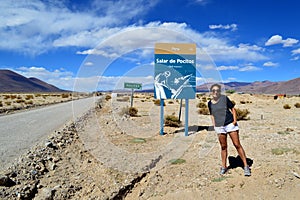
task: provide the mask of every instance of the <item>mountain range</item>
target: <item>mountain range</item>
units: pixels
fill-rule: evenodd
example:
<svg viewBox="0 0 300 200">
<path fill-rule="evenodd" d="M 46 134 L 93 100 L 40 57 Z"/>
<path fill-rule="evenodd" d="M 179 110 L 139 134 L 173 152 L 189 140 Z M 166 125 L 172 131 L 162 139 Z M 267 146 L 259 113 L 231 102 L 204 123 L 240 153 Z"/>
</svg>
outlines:
<svg viewBox="0 0 300 200">
<path fill-rule="evenodd" d="M 251 93 L 256 94 L 256 93 L 265 94 L 281 94 L 300 95 L 300 77 L 290 80 L 286 81 L 274 82 L 268 81 L 242 82 L 233 82 L 223 83 L 225 90 L 233 90 L 237 92 Z M 55 86 L 33 77 L 27 78 L 17 73 L 10 70 L 0 70 L 0 92 L 61 92 L 66 91 L 61 89 Z M 213 83 L 206 83 L 196 87 L 197 92 L 208 92 L 210 87 Z M 148 90 L 143 90 L 143 92 L 153 92 L 153 88 Z"/>
<path fill-rule="evenodd" d="M 300 77 L 291 80 L 285 81 L 275 82 L 267 81 L 243 82 L 230 82 L 221 84 L 225 86 L 225 90 L 233 90 L 237 92 L 252 93 L 257 94 L 282 94 L 299 95 L 300 93 Z M 207 83 L 196 87 L 197 91 L 207 92 L 212 84 L 211 83 Z"/>
<path fill-rule="evenodd" d="M 27 78 L 17 73 L 10 70 L 0 70 L 0 92 L 25 92 L 23 93 L 29 92 L 27 93 L 34 92 L 63 92 L 65 91 L 43 81 L 33 77 L 29 78 Z"/>
</svg>

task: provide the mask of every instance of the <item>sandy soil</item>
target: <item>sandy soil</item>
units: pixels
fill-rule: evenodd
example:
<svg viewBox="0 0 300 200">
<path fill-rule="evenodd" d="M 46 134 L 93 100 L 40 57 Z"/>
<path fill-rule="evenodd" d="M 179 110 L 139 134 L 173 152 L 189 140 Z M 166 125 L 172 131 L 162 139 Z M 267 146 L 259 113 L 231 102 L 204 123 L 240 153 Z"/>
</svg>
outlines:
<svg viewBox="0 0 300 200">
<path fill-rule="evenodd" d="M 189 101 L 189 136 L 184 136 L 184 127 L 175 128 L 165 127 L 163 136 L 159 135 L 159 117 L 160 107 L 153 104 L 153 98 L 146 95 L 139 95 L 134 98 L 134 105 L 138 110 L 138 117 L 130 117 L 122 114 L 126 106 L 130 106 L 128 98 L 120 97 L 114 97 L 107 101 L 103 100 L 96 109 L 74 124 L 49 136 L 48 143 L 35 147 L 10 168 L 1 174 L 10 178 L 17 185 L 0 187 L 0 197 L 7 199 L 34 197 L 38 199 L 102 199 L 156 199 L 246 199 L 298 199 L 300 194 L 300 142 L 299 109 L 293 105 L 300 102 L 300 97 L 291 97 L 283 99 L 274 100 L 272 96 L 263 95 L 233 94 L 228 97 L 236 102 L 236 107 L 242 109 L 248 109 L 250 119 L 245 121 L 239 121 L 241 142 L 246 152 L 252 171 L 252 177 L 244 177 L 242 169 L 239 165 L 236 150 L 228 139 L 231 170 L 224 176 L 219 175 L 220 159 L 220 149 L 216 135 L 210 128 L 211 123 L 209 115 L 199 115 L 196 106 L 203 98 Z M 178 114 L 179 108 L 179 101 L 166 100 L 165 115 Z M 181 118 L 184 124 L 185 110 L 183 106 Z M 282 108 L 286 103 L 292 107 L 288 109 Z M 32 169 L 38 170 L 36 174 L 32 177 Z"/>
</svg>

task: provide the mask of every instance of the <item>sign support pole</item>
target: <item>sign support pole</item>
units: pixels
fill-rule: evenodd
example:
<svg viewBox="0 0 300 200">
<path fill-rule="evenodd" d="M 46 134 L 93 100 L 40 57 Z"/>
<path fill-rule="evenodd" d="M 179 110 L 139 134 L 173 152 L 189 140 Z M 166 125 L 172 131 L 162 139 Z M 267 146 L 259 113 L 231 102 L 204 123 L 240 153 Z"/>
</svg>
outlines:
<svg viewBox="0 0 300 200">
<path fill-rule="evenodd" d="M 161 107 L 160 112 L 160 135 L 163 135 L 164 133 L 164 100 L 162 99 L 160 99 L 160 107 L 161 105 L 160 109 Z"/>
<path fill-rule="evenodd" d="M 185 99 L 185 136 L 188 136 L 188 119 L 189 105 L 189 100 L 187 99 Z"/>
<path fill-rule="evenodd" d="M 132 87 L 131 96 L 131 107 L 133 107 L 133 97 L 134 89 Z"/>
<path fill-rule="evenodd" d="M 181 120 L 181 115 L 182 107 L 182 103 L 183 99 L 180 99 L 180 103 L 179 116 L 178 117 L 180 123 Z"/>
</svg>

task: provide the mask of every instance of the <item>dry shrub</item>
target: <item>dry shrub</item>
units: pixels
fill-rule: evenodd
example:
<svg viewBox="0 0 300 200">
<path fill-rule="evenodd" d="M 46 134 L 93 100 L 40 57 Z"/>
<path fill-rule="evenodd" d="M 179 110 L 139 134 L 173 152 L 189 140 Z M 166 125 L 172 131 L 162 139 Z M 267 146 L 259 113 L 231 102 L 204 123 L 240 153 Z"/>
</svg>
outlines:
<svg viewBox="0 0 300 200">
<path fill-rule="evenodd" d="M 246 102 L 244 101 L 240 101 L 241 104 L 246 104 Z"/>
<path fill-rule="evenodd" d="M 165 118 L 165 126 L 174 127 L 180 127 L 180 123 L 181 124 L 178 117 L 177 117 L 173 115 L 167 115 Z"/>
<path fill-rule="evenodd" d="M 282 107 L 285 109 L 291 109 L 291 106 L 288 104 L 286 104 Z"/>
<path fill-rule="evenodd" d="M 33 101 L 31 99 L 30 101 L 26 101 L 25 104 L 27 105 L 30 104 L 28 105 L 33 105 Z"/>
<path fill-rule="evenodd" d="M 24 103 L 26 101 L 22 99 L 18 99 L 17 98 L 16 103 Z"/>
<path fill-rule="evenodd" d="M 198 109 L 199 108 L 207 108 L 208 107 L 206 103 L 200 102 L 197 104 Z"/>
<path fill-rule="evenodd" d="M 105 100 L 107 101 L 111 99 L 112 98 L 111 95 L 106 95 Z"/>
<path fill-rule="evenodd" d="M 122 107 L 122 111 L 120 113 L 121 116 L 126 115 L 133 116 L 131 117 L 135 117 L 139 116 L 136 114 L 138 113 L 138 109 L 134 107 L 129 107 L 127 106 L 123 108 Z"/>
<path fill-rule="evenodd" d="M 237 120 L 249 120 L 250 118 L 246 116 L 251 112 L 247 109 L 242 109 L 244 110 L 237 108 L 235 108 L 237 116 Z"/>
<path fill-rule="evenodd" d="M 26 95 L 25 99 L 28 100 L 33 99 L 35 97 L 32 95 Z"/>
<path fill-rule="evenodd" d="M 17 98 L 17 95 L 10 95 L 10 98 L 13 99 Z"/>
<path fill-rule="evenodd" d="M 35 94 L 35 97 L 38 97 L 43 96 L 39 93 Z"/>
<path fill-rule="evenodd" d="M 300 103 L 297 103 L 293 105 L 297 108 L 300 108 Z"/>
<path fill-rule="evenodd" d="M 3 107 L 3 104 L 1 100 L 0 103 L 0 107 Z"/>
<path fill-rule="evenodd" d="M 168 101 L 168 104 L 174 104 L 174 102 L 172 101 Z"/>
<path fill-rule="evenodd" d="M 158 99 L 154 99 L 156 100 L 153 100 L 155 105 L 160 106 L 160 101 L 162 100 Z M 165 102 L 164 101 L 163 106 L 165 106 Z"/>
<path fill-rule="evenodd" d="M 198 111 L 199 114 L 204 115 L 209 115 L 210 113 L 208 108 L 200 108 Z"/>
<path fill-rule="evenodd" d="M 4 99 L 6 100 L 10 98 L 10 95 L 4 95 Z"/>
<path fill-rule="evenodd" d="M 60 95 L 62 96 L 60 97 L 65 98 L 69 98 L 70 95 L 68 93 L 64 93 Z"/>
<path fill-rule="evenodd" d="M 138 110 L 138 109 L 134 107 L 130 107 L 128 111 L 130 116 L 134 117 L 137 116 Z"/>
<path fill-rule="evenodd" d="M 8 101 L 4 103 L 8 106 L 12 105 L 11 104 L 11 103 L 12 102 Z"/>
</svg>

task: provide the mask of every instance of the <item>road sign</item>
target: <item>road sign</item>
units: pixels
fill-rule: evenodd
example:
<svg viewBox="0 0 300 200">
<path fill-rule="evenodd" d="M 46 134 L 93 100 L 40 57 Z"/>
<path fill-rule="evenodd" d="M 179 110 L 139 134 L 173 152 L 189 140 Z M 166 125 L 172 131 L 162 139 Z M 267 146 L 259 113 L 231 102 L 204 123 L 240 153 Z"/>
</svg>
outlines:
<svg viewBox="0 0 300 200">
<path fill-rule="evenodd" d="M 196 91 L 196 44 L 178 43 L 156 43 L 155 46 L 155 56 L 154 89 L 154 95 L 156 99 L 194 99 Z"/>
<path fill-rule="evenodd" d="M 142 84 L 138 83 L 131 83 L 125 82 L 124 84 L 124 88 L 137 89 L 142 89 Z"/>
</svg>

